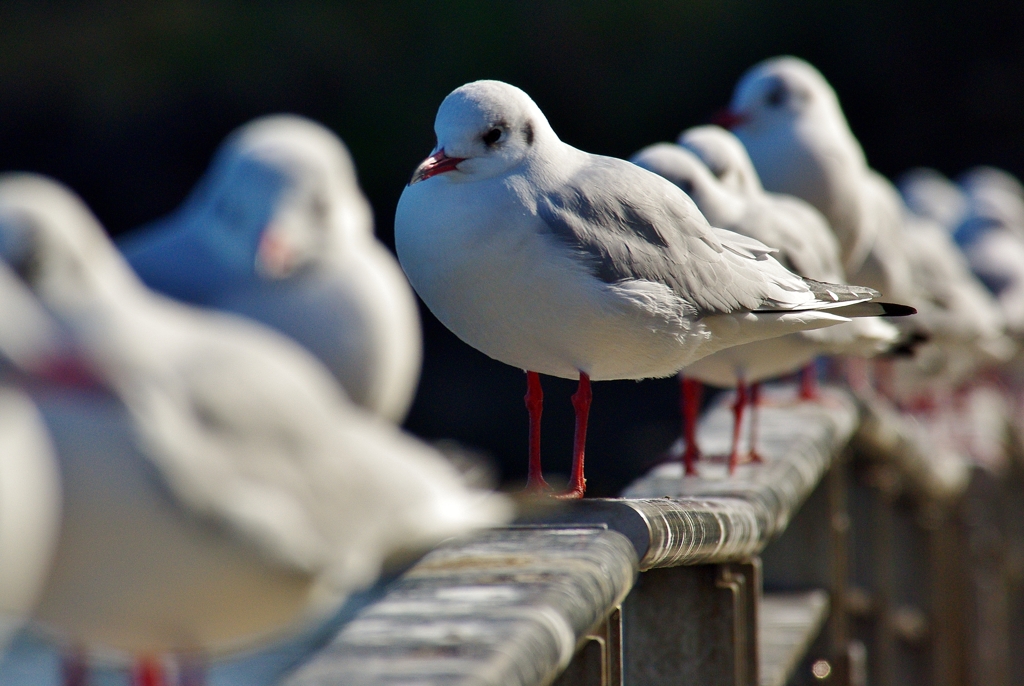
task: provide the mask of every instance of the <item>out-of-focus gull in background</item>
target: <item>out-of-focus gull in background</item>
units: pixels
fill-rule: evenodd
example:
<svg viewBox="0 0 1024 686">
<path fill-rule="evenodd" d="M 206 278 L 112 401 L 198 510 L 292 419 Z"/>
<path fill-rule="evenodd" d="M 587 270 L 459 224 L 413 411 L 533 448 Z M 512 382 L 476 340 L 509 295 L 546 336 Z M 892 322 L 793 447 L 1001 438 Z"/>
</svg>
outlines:
<svg viewBox="0 0 1024 686">
<path fill-rule="evenodd" d="M 967 210 L 959 224 L 953 227 L 954 237 L 963 250 L 973 271 L 996 297 L 1011 333 L 1019 339 L 1024 339 L 1024 189 L 1016 178 L 1004 171 L 991 167 L 979 167 L 968 170 L 957 179 L 967 199 Z"/>
<path fill-rule="evenodd" d="M 61 508 L 61 484 L 55 451 L 42 417 L 29 395 L 15 384 L 23 369 L 59 355 L 63 342 L 58 325 L 38 303 L 4 261 L 0 260 L 0 415 L 0 656 L 13 635 L 31 615 L 45 582 L 57 542 Z M 0 236 L 0 258 L 16 247 L 7 243 Z"/>
<path fill-rule="evenodd" d="M 849 278 L 875 287 L 888 296 L 906 297 L 923 313 L 907 324 L 934 341 L 915 350 L 915 361 L 896 363 L 905 388 L 927 387 L 926 378 L 945 376 L 948 387 L 983 360 L 1002 360 L 1012 353 L 999 316 L 964 264 L 955 247 L 942 230 L 932 231 L 910 212 L 891 183 L 868 166 L 861 147 L 850 130 L 833 89 L 813 66 L 794 57 L 777 57 L 754 65 L 738 82 L 725 118 L 747 147 L 766 187 L 802 197 L 824 213 L 839 238 Z"/>
<path fill-rule="evenodd" d="M 969 207 L 967 195 L 959 186 L 935 169 L 920 167 L 906 171 L 897 179 L 897 186 L 908 208 L 915 214 L 929 219 L 937 223 L 951 233 L 955 232 L 966 217 Z"/>
<path fill-rule="evenodd" d="M 723 119 L 745 145 L 766 190 L 794 195 L 812 204 L 825 216 L 839 241 L 847 279 L 879 290 L 885 297 L 914 305 L 918 297 L 899 238 L 903 215 L 899 195 L 889 182 L 868 166 L 863 150 L 849 128 L 835 92 L 820 73 L 808 63 L 795 57 L 776 57 L 757 64 L 741 76 Z"/>
<path fill-rule="evenodd" d="M 432 153 L 417 169 L 399 201 L 396 217 L 396 244 L 400 260 L 412 284 L 432 312 L 461 339 L 495 359 L 531 372 L 528 389 L 532 433 L 539 432 L 539 403 L 530 401 L 540 389 L 535 373 L 580 379 L 574 466 L 568 494 L 582 496 L 584 488 L 582 465 L 590 380 L 665 377 L 704 356 L 729 346 L 849 321 L 843 314 L 882 314 L 885 306 L 866 302 L 878 294 L 866 288 L 811 282 L 791 273 L 770 256 L 772 250 L 754 239 L 710 226 L 689 197 L 669 181 L 625 161 L 589 154 L 561 142 L 536 104 L 522 90 L 498 81 L 477 81 L 456 89 L 441 103 L 435 122 L 437 143 Z M 531 480 L 540 484 L 539 433 L 531 438 Z"/>
<path fill-rule="evenodd" d="M 682 132 L 678 144 L 662 143 L 646 147 L 631 158 L 632 162 L 669 180 L 688 193 L 711 225 L 746 235 L 778 250 L 772 255 L 797 275 L 823 282 L 845 283 L 837 242 L 821 213 L 793 196 L 766 193 L 742 144 L 734 135 L 717 126 L 701 126 Z M 731 347 L 699 359 L 679 372 L 685 385 L 687 377 L 712 386 L 738 389 L 734 409 L 734 435 L 729 464 L 735 465 L 739 458 L 739 433 L 746 401 L 755 404 L 751 427 L 750 453 L 756 460 L 757 406 L 762 381 L 797 372 L 822 354 L 852 354 L 871 356 L 884 351 L 896 341 L 899 332 L 891 325 L 874 318 L 861 318 L 834 326 Z M 685 412 L 683 458 L 688 473 L 692 473 L 692 462 L 699 457 L 692 412 Z M 801 390 L 809 400 L 816 394 L 810 382 Z"/>
<path fill-rule="evenodd" d="M 415 392 L 422 356 L 419 320 L 414 296 L 393 255 L 374 238 L 372 212 L 357 183 L 355 169 L 346 147 L 334 133 L 314 122 L 291 114 L 262 117 L 236 130 L 223 144 L 208 172 L 182 206 L 171 215 L 128 234 L 120 244 L 130 264 L 149 287 L 178 299 L 242 314 L 278 329 L 304 345 L 332 370 L 353 402 L 397 422 L 405 417 Z"/>
<path fill-rule="evenodd" d="M 512 511 L 502 496 L 467 489 L 456 472 L 438 453 L 349 402 L 327 369 L 290 339 L 234 315 L 200 311 L 147 291 L 138 281 L 83 203 L 63 186 L 42 177 L 21 174 L 0 177 L 0 227 L 5 259 L 49 313 L 69 331 L 89 378 L 72 386 L 53 381 L 34 391 L 56 447 L 64 490 L 60 536 L 53 564 L 35 611 L 35 618 L 73 645 L 151 656 L 161 653 L 198 653 L 197 659 L 301 630 L 332 615 L 351 592 L 371 586 L 384 568 L 405 563 L 443 538 L 507 521 Z"/>
</svg>

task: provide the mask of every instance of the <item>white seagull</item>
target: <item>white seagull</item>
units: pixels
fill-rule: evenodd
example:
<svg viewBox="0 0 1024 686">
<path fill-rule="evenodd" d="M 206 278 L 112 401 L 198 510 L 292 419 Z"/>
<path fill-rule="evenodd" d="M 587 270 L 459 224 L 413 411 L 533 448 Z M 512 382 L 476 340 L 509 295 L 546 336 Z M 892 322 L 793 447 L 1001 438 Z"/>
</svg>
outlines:
<svg viewBox="0 0 1024 686">
<path fill-rule="evenodd" d="M 979 167 L 966 171 L 958 180 L 967 197 L 968 208 L 964 219 L 956 229 L 955 237 L 966 255 L 973 271 L 994 294 L 1009 328 L 1015 337 L 1024 340 L 1024 188 L 1016 178 L 1004 171 L 991 167 Z"/>
<path fill-rule="evenodd" d="M 461 339 L 494 359 L 527 370 L 530 420 L 530 486 L 542 487 L 539 446 L 541 396 L 538 372 L 581 381 L 574 402 L 577 418 L 572 472 L 567 497 L 581 497 L 584 491 L 583 459 L 591 380 L 666 377 L 700 358 L 730 346 L 847 321 L 845 315 L 882 313 L 886 306 L 866 302 L 878 294 L 870 289 L 814 282 L 792 274 L 771 257 L 771 249 L 753 239 L 710 226 L 688 196 L 670 182 L 623 160 L 588 154 L 561 142 L 536 104 L 520 89 L 498 81 L 477 81 L 456 89 L 441 104 L 435 122 L 437 147 L 415 171 L 398 204 L 395 227 L 398 256 L 414 288 L 436 316 Z"/>
<path fill-rule="evenodd" d="M 0 656 L 13 634 L 29 619 L 36 606 L 49 572 L 58 538 L 61 508 L 61 488 L 59 470 L 53 444 L 39 411 L 29 396 L 14 384 L 20 373 L 20 365 L 30 360 L 36 362 L 56 354 L 62 342 L 59 326 L 50 318 L 11 270 L 0 259 Z M 0 242 L 0 255 L 5 247 Z"/>
<path fill-rule="evenodd" d="M 371 208 L 359 188 L 351 157 L 341 140 L 324 126 L 295 115 L 274 115 L 257 119 L 234 132 L 223 144 L 210 169 L 181 208 L 169 216 L 129 234 L 120 244 L 131 265 L 149 287 L 181 300 L 243 314 L 278 329 L 304 345 L 331 369 L 353 401 L 393 421 L 402 421 L 410 407 L 419 375 L 422 352 L 416 300 L 393 255 L 374 237 Z"/>
<path fill-rule="evenodd" d="M 924 297 L 918 301 L 920 323 L 932 336 L 915 349 L 913 357 L 895 361 L 893 392 L 897 401 L 907 404 L 920 400 L 932 401 L 935 394 L 945 398 L 979 369 L 1007 361 L 1016 351 L 1016 346 L 1006 334 L 1006 322 L 996 300 L 972 272 L 966 258 L 954 242 L 949 232 L 936 222 L 908 211 L 900 234 L 914 279 Z"/>
<path fill-rule="evenodd" d="M 844 270 L 850 280 L 877 289 L 887 298 L 913 304 L 918 297 L 898 234 L 903 221 L 902 203 L 895 187 L 868 166 L 863 150 L 849 128 L 835 92 L 822 75 L 809 63 L 794 57 L 777 57 L 762 62 L 748 70 L 737 84 L 728 110 L 718 119 L 736 134 L 748 151 L 765 189 L 794 195 L 814 205 L 826 217 L 840 244 Z"/>
<path fill-rule="evenodd" d="M 54 448 L 40 414 L 29 396 L 14 386 L 0 381 L 0 656 L 15 631 L 32 615 L 43 591 L 57 544 L 61 509 L 61 491 L 59 473 Z"/>
<path fill-rule="evenodd" d="M 795 197 L 765 192 L 742 144 L 729 132 L 715 125 L 691 128 L 679 136 L 679 144 L 662 143 L 647 147 L 634 155 L 631 161 L 672 181 L 692 198 L 711 225 L 732 230 L 779 249 L 776 259 L 799 275 L 819 281 L 841 283 L 845 281 L 840 262 L 838 243 L 819 211 Z M 816 396 L 811 362 L 819 355 L 836 354 L 875 355 L 890 347 L 898 335 L 897 329 L 879 319 L 858 319 L 822 330 L 802 332 L 731 347 L 707 356 L 684 368 L 680 373 L 684 403 L 684 438 L 687 445 L 683 457 L 687 473 L 693 473 L 693 463 L 700 455 L 695 436 L 696 405 L 700 390 L 697 382 L 737 389 L 733 443 L 729 466 L 734 467 L 739 458 L 739 430 L 748 396 L 755 413 L 751 426 L 750 455 L 756 461 L 757 409 L 761 381 L 805 369 L 800 397 L 810 399 Z"/>
<path fill-rule="evenodd" d="M 326 616 L 352 591 L 371 585 L 388 562 L 416 554 L 446 537 L 507 521 L 511 509 L 502 497 L 467 490 L 456 471 L 436 452 L 348 402 L 328 370 L 290 338 L 231 314 L 204 312 L 145 290 L 80 199 L 55 182 L 29 174 L 0 177 L 0 242 L 3 257 L 51 315 L 70 332 L 83 367 L 93 374 L 93 387 L 41 394 L 59 458 L 65 495 L 60 537 L 53 566 L 35 613 L 36 619 L 80 646 L 122 650 L 143 660 L 138 673 L 152 675 L 157 654 L 181 652 L 212 654 L 276 635 Z"/>
<path fill-rule="evenodd" d="M 968 214 L 969 204 L 967 194 L 956 184 L 935 169 L 921 167 L 912 169 L 902 174 L 896 184 L 908 208 L 916 215 L 927 218 L 937 223 L 951 233 L 955 233 Z"/>
</svg>

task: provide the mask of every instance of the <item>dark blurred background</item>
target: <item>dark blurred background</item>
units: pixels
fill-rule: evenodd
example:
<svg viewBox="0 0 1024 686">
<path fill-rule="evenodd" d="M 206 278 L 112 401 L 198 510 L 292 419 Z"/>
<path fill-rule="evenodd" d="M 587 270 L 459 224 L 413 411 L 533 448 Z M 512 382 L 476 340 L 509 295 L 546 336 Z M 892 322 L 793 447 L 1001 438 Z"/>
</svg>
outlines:
<svg viewBox="0 0 1024 686">
<path fill-rule="evenodd" d="M 733 84 L 745 69 L 762 58 L 787 52 L 809 59 L 831 80 L 872 165 L 890 176 L 924 163 L 951 175 L 977 163 L 993 163 L 1020 175 L 1024 166 L 1024 2 L 945 1 L 755 2 L 750 0 L 617 2 L 597 0 L 570 2 L 244 2 L 221 0 L 65 3 L 28 0 L 0 3 L 0 169 L 34 170 L 55 176 L 78 191 L 115 235 L 174 209 L 204 170 L 216 146 L 229 131 L 255 116 L 276 111 L 298 112 L 323 122 L 342 136 L 354 155 L 362 184 L 376 211 L 378 236 L 391 246 L 395 203 L 412 169 L 432 148 L 434 111 L 448 91 L 470 80 L 493 77 L 519 85 L 537 101 L 562 139 L 587 151 L 623 157 L 700 122 L 728 101 Z M 421 388 L 407 427 L 425 437 L 452 437 L 495 456 L 507 480 L 524 477 L 526 458 L 525 380 L 523 374 L 470 350 L 425 313 L 426 359 Z M 674 380 L 599 383 L 596 387 L 587 460 L 590 494 L 610 495 L 660 455 L 678 433 L 677 389 Z M 545 464 L 552 472 L 567 472 L 572 441 L 571 382 L 545 379 Z"/>
</svg>

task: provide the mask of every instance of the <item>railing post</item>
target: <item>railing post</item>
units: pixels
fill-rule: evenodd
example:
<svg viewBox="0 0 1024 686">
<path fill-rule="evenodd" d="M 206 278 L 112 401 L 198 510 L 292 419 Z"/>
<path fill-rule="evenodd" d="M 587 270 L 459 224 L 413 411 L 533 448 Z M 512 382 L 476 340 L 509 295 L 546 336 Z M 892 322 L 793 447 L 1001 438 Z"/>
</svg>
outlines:
<svg viewBox="0 0 1024 686">
<path fill-rule="evenodd" d="M 756 686 L 758 681 L 757 642 L 757 603 L 760 590 L 760 562 L 756 560 L 747 563 L 685 566 L 650 570 L 642 575 L 623 605 L 623 641 L 625 652 L 625 683 L 649 686 L 692 683 L 710 686 Z"/>
<path fill-rule="evenodd" d="M 570 664 L 552 686 L 623 686 L 622 653 L 622 632 L 621 607 L 616 607 L 599 627 L 585 636 L 582 648 L 578 650 Z"/>
<path fill-rule="evenodd" d="M 850 518 L 848 510 L 847 456 L 844 451 L 843 456 L 834 464 L 826 476 L 828 493 L 829 537 L 829 551 L 832 562 L 830 573 L 830 593 L 831 609 L 828 622 L 829 651 L 831 655 L 832 672 L 831 681 L 839 686 L 851 686 L 850 637 L 847 604 L 847 586 L 849 582 L 849 541 Z"/>
</svg>

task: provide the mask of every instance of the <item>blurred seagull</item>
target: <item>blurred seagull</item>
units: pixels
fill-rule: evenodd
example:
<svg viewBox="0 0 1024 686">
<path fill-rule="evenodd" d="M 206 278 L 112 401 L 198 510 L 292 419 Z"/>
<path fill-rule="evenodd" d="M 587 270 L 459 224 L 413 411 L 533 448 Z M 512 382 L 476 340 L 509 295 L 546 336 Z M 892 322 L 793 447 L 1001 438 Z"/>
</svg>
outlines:
<svg viewBox="0 0 1024 686">
<path fill-rule="evenodd" d="M 966 255 L 972 270 L 995 296 L 1011 333 L 1019 339 L 1024 338 L 1024 189 L 1016 178 L 1004 171 L 990 167 L 977 167 L 966 172 L 958 179 L 967 199 L 967 210 L 963 219 L 955 229 L 954 237 Z"/>
<path fill-rule="evenodd" d="M 825 214 L 840 240 L 849 279 L 880 289 L 884 295 L 909 302 L 921 310 L 921 316 L 908 323 L 910 339 L 934 339 L 934 344 L 915 348 L 915 360 L 896 363 L 902 369 L 903 385 L 930 393 L 954 383 L 979 364 L 1000 360 L 1011 351 L 999 322 L 970 273 L 963 269 L 963 260 L 945 236 L 920 226 L 921 220 L 914 219 L 892 184 L 868 167 L 863 152 L 847 125 L 835 93 L 818 71 L 802 60 L 785 56 L 760 63 L 746 73 L 736 87 L 727 119 L 748 149 L 766 187 L 804 197 Z"/>
<path fill-rule="evenodd" d="M 437 147 L 415 171 L 400 200 L 396 215 L 396 244 L 400 260 L 415 289 L 435 315 L 462 340 L 495 359 L 527 370 L 530 420 L 530 487 L 542 488 L 539 433 L 542 402 L 539 373 L 580 380 L 573 399 L 576 415 L 573 469 L 566 497 L 581 497 L 585 489 L 583 462 L 591 380 L 666 377 L 700 358 L 730 346 L 848 321 L 845 315 L 880 314 L 902 309 L 868 301 L 878 295 L 872 289 L 820 283 L 793 275 L 770 256 L 772 250 L 756 240 L 710 226 L 687 195 L 666 180 L 625 161 L 588 154 L 561 142 L 536 104 L 520 89 L 498 81 L 477 81 L 456 89 L 441 104 L 435 122 Z"/>
<path fill-rule="evenodd" d="M 13 634 L 31 615 L 35 609 L 49 572 L 58 538 L 61 507 L 60 478 L 53 446 L 41 416 L 29 396 L 14 386 L 0 382 L 0 656 Z M 0 286 L 0 299 L 7 293 Z"/>
<path fill-rule="evenodd" d="M 660 143 L 641 150 L 630 161 L 664 177 L 686 191 L 711 225 L 734 231 L 779 249 L 775 258 L 798 275 L 818 281 L 841 283 L 845 280 L 840 263 L 838 243 L 820 213 L 796 197 L 765 193 L 742 144 L 731 133 L 717 126 L 696 127 L 682 133 L 678 144 Z M 729 467 L 734 467 L 739 459 L 739 433 L 746 401 L 754 405 L 750 444 L 750 456 L 756 460 L 757 406 L 761 381 L 805 369 L 800 396 L 809 399 L 815 397 L 812 360 L 822 354 L 876 355 L 893 344 L 899 331 L 883 321 L 871 318 L 856 320 L 825 329 L 797 333 L 731 347 L 702 358 L 682 370 L 685 451 L 683 457 L 687 473 L 694 473 L 693 462 L 700 457 L 695 431 L 698 390 L 692 379 L 712 385 L 737 389 L 733 442 Z"/>
<path fill-rule="evenodd" d="M 227 314 L 200 311 L 148 292 L 136 278 L 82 202 L 60 184 L 32 175 L 0 176 L 0 254 L 51 315 L 70 331 L 84 367 L 94 374 L 93 386 L 39 393 L 59 457 L 65 494 L 61 533 L 54 565 L 36 611 L 36 619 L 83 646 L 123 650 L 139 658 L 137 681 L 147 682 L 159 668 L 157 654 L 183 652 L 211 653 L 236 648 L 327 616 L 352 591 L 371 585 L 386 564 L 415 555 L 444 538 L 507 520 L 511 513 L 504 498 L 468 490 L 452 467 L 437 453 L 348 402 L 327 369 L 294 342 L 255 323 Z"/>
<path fill-rule="evenodd" d="M 329 367 L 356 403 L 393 421 L 402 421 L 411 404 L 421 365 L 421 341 L 416 301 L 394 257 L 374 238 L 371 208 L 358 187 L 351 158 L 343 143 L 331 131 L 307 119 L 289 114 L 259 118 L 234 132 L 222 146 L 211 167 L 186 202 L 174 214 L 130 234 L 120 245 L 132 266 L 149 287 L 181 300 L 243 314 L 273 327 L 297 340 Z"/>
<path fill-rule="evenodd" d="M 946 397 L 978 369 L 1008 361 L 1016 351 L 1016 344 L 1005 334 L 1006 324 L 997 302 L 972 272 L 965 256 L 958 248 L 947 230 L 934 221 L 908 211 L 900 235 L 915 282 L 924 296 L 918 302 L 920 324 L 931 333 L 930 339 L 917 347 L 912 358 L 895 361 L 893 392 L 901 402 L 908 403 L 937 394 Z"/>
<path fill-rule="evenodd" d="M 898 235 L 903 220 L 902 203 L 891 183 L 869 168 L 862 149 L 849 128 L 835 92 L 820 73 L 808 63 L 795 57 L 777 57 L 762 62 L 748 70 L 737 84 L 729 108 L 718 120 L 732 130 L 745 146 L 766 189 L 796 196 L 812 204 L 825 216 L 840 243 L 842 263 L 849 280 L 877 289 L 886 297 L 913 304 L 918 297 Z"/>
<path fill-rule="evenodd" d="M 952 181 L 936 170 L 922 167 L 909 170 L 900 176 L 897 184 L 904 201 L 909 209 L 916 215 L 932 220 L 951 233 L 955 232 L 967 216 L 969 203 L 966 193 Z"/>
</svg>

